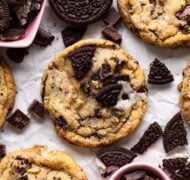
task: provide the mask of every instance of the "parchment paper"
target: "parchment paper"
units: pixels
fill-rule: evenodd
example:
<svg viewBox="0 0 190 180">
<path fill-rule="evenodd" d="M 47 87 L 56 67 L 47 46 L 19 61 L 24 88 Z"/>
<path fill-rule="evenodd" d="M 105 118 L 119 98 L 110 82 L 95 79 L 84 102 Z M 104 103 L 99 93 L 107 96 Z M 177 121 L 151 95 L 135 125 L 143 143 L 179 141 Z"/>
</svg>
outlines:
<svg viewBox="0 0 190 180">
<path fill-rule="evenodd" d="M 138 38 L 125 27 L 123 23 L 120 23 L 117 28 L 122 35 L 123 39 L 121 46 L 138 60 L 141 66 L 148 75 L 149 65 L 156 57 L 165 63 L 175 76 L 175 81 L 169 85 L 159 86 L 149 86 L 149 103 L 148 110 L 142 122 L 137 130 L 130 136 L 116 143 L 116 145 L 128 148 L 132 147 L 142 135 L 150 123 L 156 120 L 163 128 L 172 116 L 179 111 L 178 102 L 178 97 L 177 84 L 182 80 L 182 71 L 188 60 L 190 60 L 190 51 L 188 48 L 184 49 L 163 49 L 155 46 L 149 45 Z M 20 109 L 29 116 L 30 116 L 27 111 L 28 105 L 35 99 L 41 100 L 39 91 L 40 89 L 41 77 L 43 72 L 46 68 L 51 59 L 55 54 L 64 49 L 64 47 L 60 31 L 66 26 L 62 21 L 58 19 L 47 4 L 47 7 L 43 19 L 41 23 L 41 27 L 53 33 L 56 37 L 52 45 L 46 48 L 42 48 L 36 45 L 30 48 L 30 53 L 21 64 L 16 64 L 8 60 L 7 62 L 11 67 L 14 74 L 17 87 L 17 95 L 14 109 Z M 57 149 L 66 151 L 80 164 L 86 173 L 90 180 L 102 179 L 99 174 L 98 169 L 95 163 L 95 149 L 91 149 L 79 147 L 70 144 L 66 141 L 59 138 L 55 133 L 53 129 L 53 125 L 51 121 L 48 117 L 42 121 L 31 118 L 31 123 L 22 131 L 18 131 L 13 128 L 7 122 L 0 134 L 0 143 L 7 144 L 7 151 L 9 152 L 23 148 L 31 147 L 36 144 L 48 145 L 52 149 Z M 163 148 L 162 137 L 142 155 L 137 157 L 134 161 L 142 161 L 151 163 L 157 166 L 161 163 L 161 160 L 167 156 Z M 87 31 L 83 39 L 92 38 L 102 38 L 101 31 L 105 24 L 101 21 L 89 26 Z M 172 153 L 180 153 L 187 154 L 190 149 L 190 145 Z M 186 125 L 189 137 L 190 132 L 190 128 Z M 0 50 L 1 54 L 5 49 L 1 48 Z M 114 0 L 114 5 L 116 8 L 116 0 Z"/>
</svg>

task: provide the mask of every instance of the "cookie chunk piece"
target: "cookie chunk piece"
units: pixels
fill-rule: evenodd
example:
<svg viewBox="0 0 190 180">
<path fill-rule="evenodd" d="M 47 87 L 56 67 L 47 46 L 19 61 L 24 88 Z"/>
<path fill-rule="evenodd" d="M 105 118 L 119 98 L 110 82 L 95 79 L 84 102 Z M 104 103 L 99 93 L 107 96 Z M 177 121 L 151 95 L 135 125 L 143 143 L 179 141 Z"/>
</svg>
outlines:
<svg viewBox="0 0 190 180">
<path fill-rule="evenodd" d="M 0 60 L 0 105 L 1 103 L 0 110 L 0 128 L 2 127 L 4 123 L 7 116 L 12 109 L 14 104 L 16 92 L 16 89 L 13 75 L 10 69 L 6 63 L 1 59 Z"/>
<path fill-rule="evenodd" d="M 43 76 L 41 90 L 42 97 L 45 108 L 49 111 L 50 116 L 54 123 L 56 132 L 63 138 L 77 145 L 89 147 L 95 147 L 112 143 L 123 137 L 125 137 L 134 131 L 142 119 L 147 107 L 147 95 L 144 72 L 136 61 L 125 51 L 118 45 L 110 41 L 94 39 L 90 39 L 86 40 L 82 40 L 67 48 L 56 56 L 49 65 Z M 138 92 L 140 88 L 142 92 Z"/>
<path fill-rule="evenodd" d="M 185 0 L 179 1 L 173 0 L 175 1 L 151 0 L 144 0 L 140 1 L 130 0 L 118 0 L 118 8 L 121 15 L 126 26 L 148 43 L 167 48 L 172 48 L 181 46 L 185 47 L 190 45 L 190 20 L 189 22 L 190 10 L 189 12 L 190 5 L 189 1 Z"/>
<path fill-rule="evenodd" d="M 62 151 L 49 150 L 46 146 L 41 146 L 37 145 L 29 149 L 25 149 L 18 151 L 13 152 L 8 154 L 1 160 L 0 165 L 0 180 L 7 180 L 5 179 L 14 180 L 18 179 L 21 180 L 37 180 L 41 179 L 52 180 L 54 179 L 59 180 L 57 179 L 64 180 L 87 180 L 87 178 L 84 172 L 83 171 L 71 157 L 64 152 Z"/>
</svg>

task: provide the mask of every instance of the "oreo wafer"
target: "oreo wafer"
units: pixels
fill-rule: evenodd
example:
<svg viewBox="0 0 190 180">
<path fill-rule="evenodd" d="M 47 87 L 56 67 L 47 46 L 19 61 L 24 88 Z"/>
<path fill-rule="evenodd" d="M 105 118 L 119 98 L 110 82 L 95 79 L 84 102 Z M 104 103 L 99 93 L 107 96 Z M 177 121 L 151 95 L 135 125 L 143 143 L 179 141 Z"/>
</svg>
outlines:
<svg viewBox="0 0 190 180">
<path fill-rule="evenodd" d="M 151 124 L 145 132 L 137 144 L 132 147 L 131 149 L 133 152 L 141 154 L 145 152 L 148 148 L 150 146 L 162 135 L 162 130 L 160 126 L 157 122 L 155 122 Z"/>
<path fill-rule="evenodd" d="M 7 1 L 8 0 L 1 0 L 0 3 L 0 31 L 4 31 L 9 27 L 10 17 L 9 7 Z"/>
<path fill-rule="evenodd" d="M 87 25 L 93 23 L 98 20 L 108 11 L 111 6 L 112 2 L 112 0 L 93 0 L 89 1 L 83 0 L 66 0 L 68 1 L 62 0 L 49 0 L 49 3 L 56 15 L 64 21 L 70 24 L 75 25 Z"/>
<path fill-rule="evenodd" d="M 183 146 L 188 144 L 187 139 L 187 133 L 185 129 L 181 113 L 179 112 L 168 122 L 164 130 L 163 139 L 164 148 L 166 152 L 168 152 L 178 147 Z"/>
</svg>

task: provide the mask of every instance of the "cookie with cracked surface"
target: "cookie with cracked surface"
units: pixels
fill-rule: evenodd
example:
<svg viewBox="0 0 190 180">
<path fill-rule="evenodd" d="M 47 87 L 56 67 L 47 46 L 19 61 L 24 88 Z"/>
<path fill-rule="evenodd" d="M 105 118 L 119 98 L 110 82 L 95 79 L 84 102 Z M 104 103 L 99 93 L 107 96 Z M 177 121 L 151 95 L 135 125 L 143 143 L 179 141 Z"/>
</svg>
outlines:
<svg viewBox="0 0 190 180">
<path fill-rule="evenodd" d="M 68 155 L 64 152 L 62 151 L 58 151 L 50 150 L 45 146 L 41 146 L 37 145 L 29 149 L 26 149 L 13 152 L 8 154 L 1 160 L 0 165 L 0 180 L 8 180 L 6 179 L 13 180 L 19 179 L 36 180 L 43 179 L 50 180 L 54 179 L 67 180 L 87 180 L 87 178 L 85 174 L 79 165 L 77 165 L 75 161 Z"/>
<path fill-rule="evenodd" d="M 8 114 L 13 107 L 15 99 L 16 91 L 15 83 L 14 82 L 14 78 L 12 73 L 10 69 L 6 63 L 0 58 L 0 105 L 1 103 L 0 110 L 0 128 L 2 127 Z"/>
<path fill-rule="evenodd" d="M 186 121 L 190 124 L 190 107 L 189 109 L 190 105 L 190 82 L 189 84 L 190 78 L 190 62 L 188 62 L 183 72 L 183 80 L 178 86 L 179 92 L 180 90 L 179 103 L 181 111 L 181 113 Z"/>
<path fill-rule="evenodd" d="M 95 147 L 112 143 L 126 136 L 134 131 L 142 119 L 147 107 L 147 97 L 146 86 L 144 73 L 136 61 L 125 51 L 118 45 L 110 41 L 99 39 L 90 39 L 80 41 L 69 47 L 57 55 L 49 65 L 43 76 L 41 92 L 44 105 L 47 110 L 48 110 L 55 127 L 56 132 L 62 137 L 77 145 L 89 147 Z M 144 89 L 144 91 L 139 91 L 139 89 Z"/>
<path fill-rule="evenodd" d="M 163 47 L 167 47 L 174 48 L 180 46 L 187 47 L 185 46 L 190 46 L 190 19 L 189 21 L 190 13 L 190 4 L 188 0 L 172 0 L 168 1 L 160 0 L 143 0 L 139 1 L 133 0 L 118 0 L 118 8 L 121 15 L 127 27 L 133 31 L 144 40 L 149 43 Z"/>
</svg>

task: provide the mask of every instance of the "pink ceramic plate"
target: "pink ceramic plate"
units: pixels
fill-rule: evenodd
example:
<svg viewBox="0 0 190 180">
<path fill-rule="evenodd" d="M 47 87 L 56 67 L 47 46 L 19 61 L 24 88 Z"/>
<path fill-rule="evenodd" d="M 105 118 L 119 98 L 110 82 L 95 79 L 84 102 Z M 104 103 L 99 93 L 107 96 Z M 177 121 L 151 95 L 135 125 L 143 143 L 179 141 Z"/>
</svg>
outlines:
<svg viewBox="0 0 190 180">
<path fill-rule="evenodd" d="M 18 48 L 22 48 L 27 47 L 31 45 L 35 37 L 41 21 L 45 8 L 47 0 L 43 0 L 41 9 L 39 13 L 34 19 L 28 26 L 27 28 L 24 36 L 18 40 L 12 41 L 0 41 L 0 47 Z"/>
</svg>

